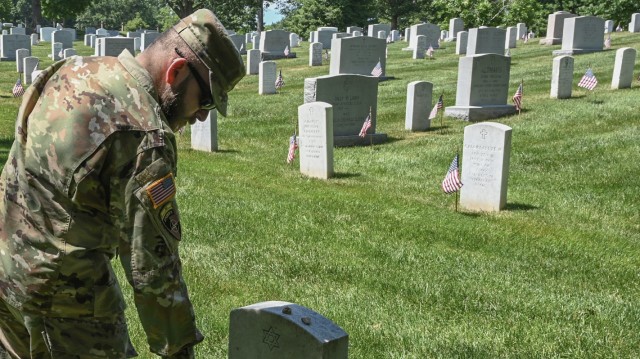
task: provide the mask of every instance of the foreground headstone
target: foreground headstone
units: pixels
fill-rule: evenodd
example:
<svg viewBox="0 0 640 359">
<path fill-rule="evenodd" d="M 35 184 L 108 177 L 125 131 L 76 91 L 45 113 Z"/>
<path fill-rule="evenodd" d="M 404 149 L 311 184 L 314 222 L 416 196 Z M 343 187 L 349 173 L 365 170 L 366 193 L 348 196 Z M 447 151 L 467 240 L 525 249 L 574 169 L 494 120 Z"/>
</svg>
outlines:
<svg viewBox="0 0 640 359">
<path fill-rule="evenodd" d="M 574 66 L 574 58 L 568 55 L 555 57 L 553 61 L 551 91 L 550 98 L 564 99 L 570 98 L 572 93 L 573 72 Z"/>
<path fill-rule="evenodd" d="M 217 129 L 217 111 L 215 110 L 210 111 L 205 121 L 196 121 L 191 127 L 191 148 L 195 150 L 210 152 L 214 152 L 218 150 Z"/>
<path fill-rule="evenodd" d="M 340 147 L 358 145 L 365 145 L 381 143 L 387 140 L 387 135 L 383 133 L 376 133 L 377 113 L 378 78 L 370 76 L 350 74 L 343 74 L 339 75 L 330 75 L 313 78 L 306 78 L 304 85 L 304 102 L 307 103 L 319 101 L 328 103 L 333 106 L 333 123 L 334 145 Z M 371 110 L 372 116 L 372 124 L 364 138 L 358 136 L 365 120 Z"/>
<path fill-rule="evenodd" d="M 504 54 L 506 38 L 506 31 L 507 30 L 493 27 L 483 27 L 479 28 L 473 28 L 469 30 L 466 54 L 467 56 L 471 56 L 481 54 Z"/>
<path fill-rule="evenodd" d="M 507 102 L 510 72 L 510 57 L 493 54 L 485 54 L 472 56 L 461 57 L 459 61 L 456 100 L 455 106 L 446 107 L 445 115 L 468 121 L 479 121 L 509 115 L 516 112 L 515 107 Z"/>
<path fill-rule="evenodd" d="M 567 18 L 576 17 L 577 15 L 568 12 L 562 11 L 558 11 L 548 16 L 548 20 L 546 38 L 540 40 L 540 44 L 547 45 L 554 45 L 562 43 L 564 24 L 564 20 Z"/>
<path fill-rule="evenodd" d="M 309 66 L 322 66 L 322 54 L 323 44 L 319 42 L 313 42 L 310 44 L 309 51 Z"/>
<path fill-rule="evenodd" d="M 255 304 L 232 310 L 230 314 L 228 359 L 348 359 L 348 334 L 334 323 L 328 319 L 310 309 L 292 303 L 277 301 L 269 301 Z"/>
<path fill-rule="evenodd" d="M 263 95 L 268 94 L 275 94 L 276 92 L 275 84 L 276 78 L 276 63 L 273 61 L 262 61 L 259 65 L 259 94 Z"/>
<path fill-rule="evenodd" d="M 507 192 L 510 158 L 512 131 L 510 127 L 499 123 L 485 122 L 464 127 L 464 132 L 461 181 L 463 185 L 460 191 L 460 204 L 463 208 L 474 211 L 498 211 L 504 208 L 507 202 Z"/>
<path fill-rule="evenodd" d="M 310 102 L 302 105 L 298 107 L 298 122 L 299 134 L 298 139 L 300 162 L 300 173 L 314 178 L 327 179 L 333 176 L 334 172 L 333 165 L 333 108 L 330 104 L 323 102 Z"/>
<path fill-rule="evenodd" d="M 405 119 L 405 129 L 412 131 L 424 131 L 430 128 L 431 121 L 429 118 L 432 102 L 432 94 L 433 84 L 425 81 L 415 81 L 408 84 L 407 89 L 407 95 Z"/>
<path fill-rule="evenodd" d="M 259 74 L 259 65 L 261 61 L 260 58 L 260 50 L 257 49 L 247 50 L 247 59 L 246 74 L 248 75 L 252 75 Z"/>
<path fill-rule="evenodd" d="M 350 37 L 346 38 L 333 39 L 329 72 L 330 75 L 345 74 L 352 74 L 371 75 L 372 70 L 380 60 L 383 76 L 384 76 L 386 64 L 385 54 L 386 48 L 386 43 L 384 39 L 368 37 Z"/>
<path fill-rule="evenodd" d="M 589 53 L 602 51 L 604 42 L 604 19 L 594 16 L 581 16 L 564 19 L 564 28 L 561 49 L 553 51 L 553 55 L 568 55 Z"/>
<path fill-rule="evenodd" d="M 615 60 L 611 88 L 613 89 L 630 88 L 633 80 L 633 73 L 636 56 L 636 49 L 627 47 L 625 48 L 621 48 L 617 50 Z"/>
</svg>

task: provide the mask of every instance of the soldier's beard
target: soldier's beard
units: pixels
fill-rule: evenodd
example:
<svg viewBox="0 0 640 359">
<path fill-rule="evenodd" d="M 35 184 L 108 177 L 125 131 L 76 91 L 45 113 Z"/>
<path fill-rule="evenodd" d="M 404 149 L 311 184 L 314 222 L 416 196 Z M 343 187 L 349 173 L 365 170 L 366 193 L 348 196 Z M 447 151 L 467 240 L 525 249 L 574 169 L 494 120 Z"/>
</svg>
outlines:
<svg viewBox="0 0 640 359">
<path fill-rule="evenodd" d="M 185 83 L 181 83 L 178 87 L 175 92 L 171 87 L 167 85 L 161 93 L 159 97 L 161 110 L 165 116 L 169 125 L 174 131 L 179 129 L 184 124 L 180 124 L 179 111 L 180 110 L 179 105 L 184 95 L 183 94 L 186 89 Z"/>
</svg>

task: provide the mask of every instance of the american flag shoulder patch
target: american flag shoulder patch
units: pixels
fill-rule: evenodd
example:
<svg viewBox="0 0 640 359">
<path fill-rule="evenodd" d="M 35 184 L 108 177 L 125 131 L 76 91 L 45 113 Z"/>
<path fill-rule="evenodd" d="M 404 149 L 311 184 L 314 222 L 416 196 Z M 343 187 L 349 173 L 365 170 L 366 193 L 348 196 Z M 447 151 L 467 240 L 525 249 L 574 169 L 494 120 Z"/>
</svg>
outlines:
<svg viewBox="0 0 640 359">
<path fill-rule="evenodd" d="M 175 196 L 176 190 L 173 174 L 169 172 L 169 174 L 162 178 L 156 181 L 149 185 L 146 191 L 154 207 L 157 208 L 163 204 L 170 200 Z"/>
</svg>

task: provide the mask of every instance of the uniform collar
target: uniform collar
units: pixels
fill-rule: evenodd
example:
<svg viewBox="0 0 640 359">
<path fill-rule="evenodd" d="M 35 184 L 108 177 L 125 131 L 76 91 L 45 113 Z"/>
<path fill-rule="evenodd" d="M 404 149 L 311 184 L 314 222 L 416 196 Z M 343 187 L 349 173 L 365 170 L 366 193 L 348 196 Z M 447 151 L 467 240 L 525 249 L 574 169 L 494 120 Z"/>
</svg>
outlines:
<svg viewBox="0 0 640 359">
<path fill-rule="evenodd" d="M 158 100 L 158 96 L 155 87 L 154 87 L 152 78 L 145 68 L 140 65 L 129 51 L 123 51 L 118 57 L 119 61 L 125 68 L 140 84 L 157 102 Z"/>
</svg>

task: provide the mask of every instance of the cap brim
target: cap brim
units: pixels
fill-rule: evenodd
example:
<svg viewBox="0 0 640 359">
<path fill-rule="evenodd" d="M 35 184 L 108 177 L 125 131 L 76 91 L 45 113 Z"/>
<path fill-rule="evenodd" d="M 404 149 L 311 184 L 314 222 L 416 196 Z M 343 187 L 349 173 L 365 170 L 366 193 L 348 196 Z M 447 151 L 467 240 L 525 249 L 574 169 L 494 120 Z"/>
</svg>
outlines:
<svg viewBox="0 0 640 359">
<path fill-rule="evenodd" d="M 217 111 L 221 114 L 226 117 L 227 115 L 227 108 L 228 100 L 227 93 L 220 87 L 216 81 L 212 71 L 209 71 L 209 75 L 211 94 L 215 103 Z"/>
</svg>

